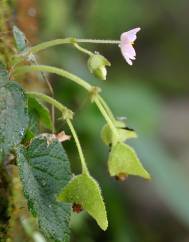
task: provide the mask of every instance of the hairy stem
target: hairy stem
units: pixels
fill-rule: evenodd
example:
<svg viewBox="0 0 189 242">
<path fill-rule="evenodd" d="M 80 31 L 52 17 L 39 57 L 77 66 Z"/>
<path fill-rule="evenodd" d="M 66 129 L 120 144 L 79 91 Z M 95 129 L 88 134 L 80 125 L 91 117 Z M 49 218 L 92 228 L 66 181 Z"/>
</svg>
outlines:
<svg viewBox="0 0 189 242">
<path fill-rule="evenodd" d="M 78 137 L 72 124 L 70 120 L 68 118 L 66 121 L 74 138 L 78 151 L 79 154 L 82 167 L 82 173 L 89 174 L 88 169 L 86 165 L 85 159 L 83 153 Z"/>
<path fill-rule="evenodd" d="M 120 41 L 116 40 L 105 40 L 87 39 L 80 39 L 69 37 L 71 38 L 58 39 L 52 40 L 45 42 L 42 43 L 32 47 L 30 50 L 30 53 L 34 54 L 38 52 L 57 45 L 70 44 L 85 43 L 89 43 L 106 44 L 116 44 L 116 45 L 120 44 Z"/>
<path fill-rule="evenodd" d="M 54 105 L 63 115 L 63 119 L 65 119 L 70 130 L 72 134 L 76 144 L 76 148 L 77 147 L 80 159 L 82 168 L 82 173 L 89 174 L 89 173 L 85 160 L 81 146 L 76 132 L 73 126 L 71 121 L 72 117 L 72 111 L 70 110 L 61 103 L 57 101 L 51 97 L 48 96 L 44 94 L 36 92 L 27 92 L 27 95 L 38 98 L 51 104 L 52 105 Z"/>
<path fill-rule="evenodd" d="M 98 98 L 101 103 L 109 116 L 113 123 L 114 121 L 115 123 L 115 118 L 111 110 L 103 98 L 99 95 L 98 94 Z"/>
<path fill-rule="evenodd" d="M 48 103 L 49 103 L 58 109 L 61 113 L 67 117 L 69 115 L 70 115 L 69 118 L 72 118 L 73 114 L 71 110 L 70 110 L 61 103 L 56 100 L 53 98 L 49 96 L 42 93 L 36 92 L 27 92 L 28 97 L 29 96 L 38 98 Z"/>
<path fill-rule="evenodd" d="M 89 84 L 89 83 L 75 75 L 69 72 L 62 69 L 50 66 L 42 65 L 30 65 L 32 66 L 27 66 L 19 67 L 15 69 L 14 75 L 21 74 L 34 71 L 45 71 L 50 73 L 54 73 L 61 76 L 65 77 L 71 80 L 81 86 L 85 89 L 90 93 L 92 93 L 94 88 L 94 87 Z M 109 110 L 108 112 L 106 111 L 107 107 L 107 104 L 106 106 L 106 110 L 104 106 L 99 100 L 100 95 L 98 93 L 94 99 L 96 104 L 104 118 L 107 122 L 113 133 L 114 133 L 115 139 L 116 141 L 118 138 L 118 134 L 115 126 L 113 120 L 112 122 L 112 118 L 109 117 Z"/>
<path fill-rule="evenodd" d="M 112 121 L 109 116 L 109 114 L 108 116 L 105 110 L 101 104 L 98 98 L 97 97 L 94 101 L 96 104 L 98 108 L 108 124 L 114 134 L 115 137 L 114 142 L 115 143 L 117 143 L 118 139 L 118 134 L 113 122 Z"/>
<path fill-rule="evenodd" d="M 76 43 L 73 44 L 75 47 L 76 48 L 80 51 L 90 56 L 94 55 L 95 54 L 85 48 L 83 48 L 79 45 Z"/>
<path fill-rule="evenodd" d="M 31 47 L 30 51 L 33 55 L 34 54 L 38 52 L 54 46 L 59 45 L 68 44 L 72 44 L 76 42 L 74 38 L 67 38 L 63 39 L 57 39 L 45 42 L 42 43 L 35 46 Z"/>
<path fill-rule="evenodd" d="M 120 41 L 118 40 L 105 40 L 91 39 L 77 39 L 75 40 L 79 43 L 91 43 L 95 44 L 93 43 L 100 44 L 116 44 L 116 45 L 120 44 Z"/>
<path fill-rule="evenodd" d="M 91 85 L 87 83 L 87 82 L 73 74 L 72 74 L 69 72 L 62 69 L 50 66 L 42 65 L 30 65 L 32 66 L 27 66 L 17 67 L 14 72 L 14 75 L 23 74 L 29 72 L 41 72 L 39 71 L 53 73 L 59 75 L 63 77 L 65 77 L 73 81 L 84 88 L 85 89 L 90 92 L 91 90 Z"/>
</svg>

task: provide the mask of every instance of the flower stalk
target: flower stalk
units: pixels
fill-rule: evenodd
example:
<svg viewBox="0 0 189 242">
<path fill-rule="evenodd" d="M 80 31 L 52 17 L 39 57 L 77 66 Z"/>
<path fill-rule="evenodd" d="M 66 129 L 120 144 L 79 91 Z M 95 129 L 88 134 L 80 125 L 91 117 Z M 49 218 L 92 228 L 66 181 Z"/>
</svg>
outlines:
<svg viewBox="0 0 189 242">
<path fill-rule="evenodd" d="M 14 75 L 23 74 L 28 72 L 39 71 L 53 73 L 67 78 L 71 80 L 81 86 L 85 89 L 90 93 L 93 92 L 94 87 L 89 84 L 89 83 L 75 75 L 69 72 L 62 69 L 50 66 L 42 65 L 30 65 L 32 66 L 27 66 L 17 67 L 14 72 Z M 99 94 L 95 97 L 97 98 L 93 97 L 93 99 L 101 113 L 111 129 L 114 134 L 116 140 L 118 141 L 118 134 L 115 126 L 113 121 L 112 120 L 112 114 L 110 119 L 109 115 L 109 112 L 107 112 L 101 102 L 102 102 L 102 96 L 100 101 L 97 99 L 101 96 Z"/>
<path fill-rule="evenodd" d="M 77 39 L 75 40 L 79 43 L 86 43 L 101 44 L 114 44 L 119 45 L 120 44 L 120 40 L 106 40 L 92 39 Z"/>
<path fill-rule="evenodd" d="M 29 48 L 18 56 L 16 57 L 17 61 L 14 60 L 16 64 L 20 63 L 24 58 L 25 57 L 38 53 L 38 52 L 57 45 L 70 44 L 71 44 L 80 51 L 90 56 L 96 55 L 94 53 L 90 51 L 85 48 L 81 47 L 78 43 L 82 43 L 103 44 L 115 44 L 119 46 L 121 50 L 121 52 L 126 61 L 129 65 L 132 65 L 132 61 L 135 60 L 136 54 L 134 47 L 133 49 L 133 44 L 136 39 L 136 33 L 140 31 L 139 27 L 130 30 L 121 34 L 120 40 L 105 40 L 91 39 L 87 39 L 71 38 L 73 37 L 68 38 L 51 40 L 37 45 L 30 48 Z"/>
<path fill-rule="evenodd" d="M 27 92 L 28 97 L 29 96 L 38 98 L 52 105 L 58 109 L 62 114 L 63 119 L 65 120 L 72 134 L 75 141 L 76 145 L 79 155 L 82 168 L 82 173 L 86 174 L 90 174 L 89 173 L 84 156 L 77 134 L 75 130 L 71 121 L 71 120 L 73 117 L 73 112 L 62 104 L 53 98 L 41 93 L 35 92 Z"/>
<path fill-rule="evenodd" d="M 73 117 L 73 112 L 61 103 L 56 100 L 53 98 L 49 96 L 42 93 L 36 92 L 27 92 L 27 95 L 33 97 L 40 99 L 52 105 L 58 109 L 62 114 L 65 120 L 66 119 L 72 119 Z"/>
<path fill-rule="evenodd" d="M 31 46 L 30 52 L 34 54 L 36 54 L 38 52 L 54 46 L 66 44 L 71 44 L 75 45 L 76 49 L 78 47 L 77 44 L 80 43 L 85 43 L 102 44 L 114 44 L 118 45 L 120 44 L 120 40 L 106 40 L 88 39 L 81 39 L 73 38 L 69 37 L 71 38 L 58 39 L 47 41 L 40 44 L 36 45 L 32 47 Z"/>
<path fill-rule="evenodd" d="M 71 121 L 69 120 L 71 119 L 67 119 L 66 121 L 68 126 L 69 126 L 69 128 L 74 138 L 74 140 L 76 144 L 78 151 L 81 163 L 82 169 L 82 173 L 85 174 L 89 175 L 89 173 L 85 160 L 84 156 L 79 140 L 76 132 L 73 126 Z"/>
</svg>

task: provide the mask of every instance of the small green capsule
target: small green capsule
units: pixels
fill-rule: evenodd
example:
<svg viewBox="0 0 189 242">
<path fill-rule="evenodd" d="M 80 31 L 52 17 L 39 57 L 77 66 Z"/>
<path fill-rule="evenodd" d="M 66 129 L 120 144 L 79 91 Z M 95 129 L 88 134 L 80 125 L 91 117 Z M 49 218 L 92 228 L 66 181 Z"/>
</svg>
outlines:
<svg viewBox="0 0 189 242">
<path fill-rule="evenodd" d="M 103 56 L 99 54 L 93 54 L 95 55 L 91 55 L 88 61 L 88 67 L 91 73 L 95 75 L 95 77 L 96 77 L 101 80 L 106 80 L 107 72 L 106 66 L 111 66 L 111 63 Z"/>
</svg>

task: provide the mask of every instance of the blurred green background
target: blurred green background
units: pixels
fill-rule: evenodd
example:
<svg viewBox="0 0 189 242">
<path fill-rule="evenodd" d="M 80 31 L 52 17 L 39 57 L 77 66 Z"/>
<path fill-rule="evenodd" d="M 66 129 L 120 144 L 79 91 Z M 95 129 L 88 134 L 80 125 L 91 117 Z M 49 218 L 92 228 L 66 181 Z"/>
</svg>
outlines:
<svg viewBox="0 0 189 242">
<path fill-rule="evenodd" d="M 94 105 L 90 104 L 88 94 L 79 87 L 68 80 L 53 75 L 49 76 L 55 92 L 55 97 L 74 110 L 76 114 L 74 122 L 79 134 L 91 173 L 100 182 L 107 207 L 109 222 L 109 227 L 106 232 L 102 232 L 91 218 L 84 212 L 78 215 L 73 215 L 72 226 L 72 242 L 94 242 L 98 241 L 109 242 L 189 242 L 189 120 L 189 94 L 188 65 L 189 47 L 188 42 L 189 36 L 188 19 L 189 1 L 185 0 L 115 0 L 50 0 L 30 1 L 28 12 L 23 13 L 37 20 L 33 44 L 52 39 L 72 36 L 82 38 L 119 39 L 121 33 L 135 27 L 141 26 L 135 46 L 138 57 L 131 68 L 120 55 L 120 49 L 113 45 L 84 45 L 91 50 L 98 51 L 110 60 L 112 66 L 108 71 L 107 81 L 100 81 L 91 76 L 87 68 L 87 58 L 76 50 L 69 46 L 56 47 L 41 53 L 38 57 L 39 63 L 62 67 L 80 76 L 95 85 L 102 87 L 103 94 L 116 116 L 126 116 L 128 120 L 128 125 L 137 131 L 139 138 L 130 142 L 136 149 L 143 163 L 152 175 L 152 180 L 148 182 L 136 177 L 130 177 L 125 183 L 120 183 L 109 177 L 106 163 L 108 154 L 108 150 L 103 144 L 100 138 L 100 130 L 105 122 Z M 65 144 L 72 162 L 73 171 L 78 174 L 80 170 L 77 152 L 73 143 Z M 25 31 L 28 38 L 32 37 L 32 29 L 28 23 Z M 18 12 L 23 5 L 21 0 L 21 4 L 16 7 Z M 62 123 L 58 122 L 59 131 L 62 129 Z"/>
</svg>

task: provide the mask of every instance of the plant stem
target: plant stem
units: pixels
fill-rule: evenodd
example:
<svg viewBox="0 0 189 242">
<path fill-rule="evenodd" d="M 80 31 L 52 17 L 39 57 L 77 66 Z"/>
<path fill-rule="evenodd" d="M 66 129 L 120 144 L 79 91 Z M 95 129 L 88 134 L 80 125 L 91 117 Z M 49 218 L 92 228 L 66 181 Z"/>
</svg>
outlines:
<svg viewBox="0 0 189 242">
<path fill-rule="evenodd" d="M 106 44 L 120 44 L 120 41 L 118 40 L 103 40 L 89 39 L 85 39 L 69 38 L 66 38 L 62 39 L 58 39 L 52 40 L 45 42 L 42 43 L 32 47 L 31 46 L 30 53 L 34 54 L 38 52 L 46 49 L 57 45 L 68 44 L 85 43 L 89 43 Z"/>
<path fill-rule="evenodd" d="M 44 94 L 36 92 L 27 92 L 27 96 L 28 94 L 29 96 L 39 98 L 53 105 L 61 112 L 62 112 L 63 116 L 63 117 L 66 121 L 72 134 L 76 144 L 76 148 L 77 147 L 80 159 L 82 168 L 82 173 L 89 174 L 89 173 L 85 160 L 83 153 L 78 137 L 74 128 L 72 124 L 71 119 L 72 117 L 68 115 L 65 115 L 65 111 L 67 114 L 68 112 L 72 114 L 71 110 L 70 110 L 62 104 L 57 101 L 51 97 L 48 96 Z"/>
<path fill-rule="evenodd" d="M 118 40 L 105 40 L 91 39 L 77 39 L 75 40 L 79 43 L 89 43 L 104 44 L 120 44 L 120 41 Z"/>
<path fill-rule="evenodd" d="M 57 45 L 67 44 L 71 44 L 76 42 L 77 41 L 73 38 L 66 38 L 64 39 L 58 39 L 52 40 L 45 42 L 42 43 L 34 46 L 32 47 L 31 47 L 30 51 L 33 55 L 34 54 L 38 52 Z"/>
<path fill-rule="evenodd" d="M 78 137 L 72 124 L 70 120 L 68 118 L 66 121 L 74 138 L 78 151 L 79 154 L 82 167 L 82 173 L 87 174 L 89 174 L 88 168 L 87 168 L 84 156 L 82 150 Z"/>
<path fill-rule="evenodd" d="M 116 144 L 118 140 L 118 133 L 116 127 L 115 128 L 114 124 L 107 113 L 106 112 L 104 108 L 101 104 L 101 103 L 97 97 L 94 101 L 96 104 L 101 113 L 105 119 L 107 123 L 111 129 L 114 134 L 115 140 L 114 138 L 114 143 Z"/>
<path fill-rule="evenodd" d="M 81 47 L 81 46 L 76 43 L 72 44 L 80 51 L 90 56 L 94 55 L 95 54 L 90 51 L 86 49 Z"/>
<path fill-rule="evenodd" d="M 69 115 L 70 119 L 72 117 L 70 116 L 73 116 L 73 114 L 71 110 L 70 110 L 62 104 L 54 99 L 54 98 L 51 97 L 42 93 L 36 92 L 27 92 L 27 96 L 28 95 L 32 97 L 35 97 L 41 99 L 46 102 L 49 103 L 55 107 L 63 114 L 66 116 Z"/>
<path fill-rule="evenodd" d="M 113 123 L 114 121 L 115 123 L 115 118 L 111 110 L 103 98 L 99 95 L 98 94 L 98 98 L 101 103 L 109 116 Z"/>
<path fill-rule="evenodd" d="M 84 88 L 90 93 L 92 92 L 94 87 L 92 87 L 89 83 L 73 74 L 70 73 L 64 70 L 54 67 L 42 65 L 35 66 L 37 65 L 32 65 L 30 66 L 17 67 L 14 74 L 19 74 L 34 71 L 44 71 L 57 74 L 58 75 L 65 77 L 73 81 Z M 115 140 L 119 139 L 118 138 L 118 134 L 115 126 L 113 121 L 112 120 L 109 116 L 109 112 L 107 112 L 99 100 L 100 95 L 98 94 L 94 100 L 101 113 L 107 122 L 108 124 L 115 136 Z"/>
<path fill-rule="evenodd" d="M 14 72 L 14 75 L 27 73 L 28 72 L 37 72 L 39 71 L 53 73 L 67 78 L 73 81 L 84 88 L 88 91 L 90 92 L 91 90 L 91 85 L 87 83 L 87 82 L 73 74 L 72 74 L 69 72 L 62 69 L 50 66 L 42 65 L 30 65 L 32 66 L 27 66 L 17 67 Z"/>
</svg>

